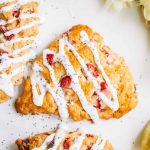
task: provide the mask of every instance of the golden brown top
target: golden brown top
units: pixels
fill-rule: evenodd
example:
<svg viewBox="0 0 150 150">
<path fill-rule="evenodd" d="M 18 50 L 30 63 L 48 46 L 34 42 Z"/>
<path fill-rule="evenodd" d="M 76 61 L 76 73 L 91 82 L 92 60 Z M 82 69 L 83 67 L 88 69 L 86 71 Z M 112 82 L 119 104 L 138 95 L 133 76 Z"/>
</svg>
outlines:
<svg viewBox="0 0 150 150">
<path fill-rule="evenodd" d="M 69 59 L 75 70 L 80 76 L 79 80 L 82 88 L 86 97 L 88 102 L 94 105 L 98 111 L 101 118 L 107 119 L 113 117 L 118 118 L 120 117 L 132 109 L 137 105 L 137 95 L 135 89 L 135 85 L 130 72 L 122 57 L 119 56 L 115 53 L 111 51 L 109 47 L 104 44 L 103 39 L 99 34 L 92 31 L 92 29 L 87 26 L 83 25 L 79 25 L 72 27 L 69 31 L 64 33 L 61 37 L 67 36 L 70 42 L 75 48 L 86 64 L 89 64 L 91 70 L 92 65 L 92 71 L 95 76 L 100 73 L 95 62 L 92 54 L 89 48 L 80 41 L 80 32 L 84 30 L 88 35 L 89 39 L 93 41 L 99 51 L 99 56 L 101 59 L 101 63 L 103 66 L 108 77 L 113 85 L 117 90 L 119 102 L 119 110 L 115 112 L 110 109 L 110 108 L 106 106 L 101 104 L 101 100 L 99 100 L 97 94 L 95 94 L 93 89 L 93 85 L 91 81 L 87 79 L 78 61 L 72 53 L 65 46 L 66 53 Z M 33 114 L 38 114 L 42 113 L 51 114 L 58 114 L 58 109 L 56 104 L 51 94 L 48 91 L 45 95 L 43 105 L 39 107 L 33 103 L 32 90 L 31 81 L 29 77 L 25 82 L 24 89 L 22 94 L 17 100 L 15 105 L 18 112 L 24 114 L 32 113 Z M 63 90 L 65 94 L 65 98 L 67 101 L 67 106 L 70 118 L 76 121 L 86 119 L 90 119 L 89 115 L 84 110 L 76 93 L 72 89 L 68 87 L 64 87 Z M 61 63 L 56 62 L 53 66 L 56 78 L 58 82 L 62 82 L 62 78 L 66 76 L 66 71 Z M 48 83 L 53 84 L 49 74 L 49 70 L 43 65 L 43 58 L 42 54 L 35 60 L 34 64 L 37 63 L 43 68 L 42 75 Z M 49 45 L 48 49 L 57 52 L 59 51 L 59 40 L 57 39 Z M 108 92 L 105 88 L 105 83 L 102 85 L 105 93 L 107 96 Z"/>
</svg>

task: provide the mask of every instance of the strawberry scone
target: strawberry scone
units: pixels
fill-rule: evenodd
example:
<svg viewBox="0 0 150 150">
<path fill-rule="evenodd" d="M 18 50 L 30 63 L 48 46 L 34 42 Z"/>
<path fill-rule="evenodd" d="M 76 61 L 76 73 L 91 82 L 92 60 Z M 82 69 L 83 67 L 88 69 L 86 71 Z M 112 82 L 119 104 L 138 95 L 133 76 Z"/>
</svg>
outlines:
<svg viewBox="0 0 150 150">
<path fill-rule="evenodd" d="M 34 114 L 55 114 L 60 116 L 62 120 L 70 118 L 76 121 L 86 119 L 94 122 L 98 122 L 100 118 L 108 119 L 113 117 L 118 118 L 127 113 L 137 105 L 137 95 L 134 81 L 130 72 L 123 58 L 114 53 L 109 47 L 105 45 L 102 37 L 97 33 L 93 32 L 91 28 L 85 25 L 78 25 L 73 27 L 67 32 L 65 32 L 62 36 L 51 43 L 48 48 L 42 52 L 42 53 L 34 62 L 31 76 L 25 81 L 22 95 L 16 100 L 15 106 L 18 113 L 27 114 L 31 113 Z"/>
<path fill-rule="evenodd" d="M 0 0 L 0 103 L 1 103 L 9 99 L 14 96 L 14 86 L 19 85 L 22 81 L 25 68 L 28 61 L 34 58 L 35 55 L 32 48 L 33 43 L 39 31 L 39 27 L 40 21 L 38 14 L 38 1 L 36 0 Z"/>
<path fill-rule="evenodd" d="M 27 138 L 22 140 L 23 139 L 18 139 L 16 142 L 17 145 L 19 150 L 113 150 L 113 148 L 109 141 L 105 139 L 101 138 L 97 135 L 82 133 L 79 131 L 71 132 L 67 132 L 64 127 L 62 127 L 55 131 L 39 134 Z"/>
</svg>

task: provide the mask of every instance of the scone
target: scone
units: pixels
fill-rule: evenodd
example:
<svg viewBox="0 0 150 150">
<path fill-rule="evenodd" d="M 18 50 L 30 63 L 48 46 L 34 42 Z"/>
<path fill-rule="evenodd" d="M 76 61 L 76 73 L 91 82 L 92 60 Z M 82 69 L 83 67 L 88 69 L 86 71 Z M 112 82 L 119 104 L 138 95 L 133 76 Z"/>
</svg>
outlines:
<svg viewBox="0 0 150 150">
<path fill-rule="evenodd" d="M 22 140 L 23 139 L 18 139 L 16 142 L 17 145 L 19 150 L 113 150 L 113 148 L 109 141 L 101 138 L 97 135 L 82 133 L 80 131 L 70 132 L 65 131 L 65 129 L 63 129 L 63 126 L 56 131 L 39 134 L 36 135 Z"/>
<path fill-rule="evenodd" d="M 15 106 L 18 113 L 27 114 L 31 113 L 34 114 L 55 114 L 60 116 L 62 120 L 66 120 L 68 117 L 77 121 L 85 119 L 95 122 L 99 121 L 99 118 L 107 119 L 112 117 L 117 118 L 121 117 L 132 109 L 137 105 L 137 97 L 135 85 L 131 74 L 123 58 L 111 51 L 109 47 L 105 45 L 102 37 L 97 33 L 93 32 L 91 28 L 85 25 L 78 25 L 73 27 L 67 32 L 66 32 L 58 39 L 52 42 L 49 46 L 34 62 L 31 76 L 25 82 L 22 95 L 16 100 Z"/>
<path fill-rule="evenodd" d="M 32 45 L 39 31 L 39 26 L 40 20 L 38 16 L 38 1 L 36 0 L 1 0 L 0 3 L 0 103 L 4 102 L 5 101 L 14 96 L 14 86 L 18 85 L 21 83 L 26 65 L 29 60 L 34 58 L 35 55 L 32 48 Z"/>
</svg>

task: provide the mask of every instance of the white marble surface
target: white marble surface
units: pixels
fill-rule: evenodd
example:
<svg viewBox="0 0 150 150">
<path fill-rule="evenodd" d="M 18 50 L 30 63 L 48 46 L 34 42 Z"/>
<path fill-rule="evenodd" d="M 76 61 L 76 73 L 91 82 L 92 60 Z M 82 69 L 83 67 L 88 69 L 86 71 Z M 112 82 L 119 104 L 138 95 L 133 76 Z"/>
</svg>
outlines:
<svg viewBox="0 0 150 150">
<path fill-rule="evenodd" d="M 139 95 L 139 104 L 137 108 L 126 115 L 122 118 L 118 120 L 113 119 L 106 121 L 100 120 L 98 127 L 94 128 L 87 122 L 81 123 L 75 123 L 73 126 L 76 127 L 87 127 L 88 130 L 90 127 L 92 132 L 100 133 L 102 135 L 106 137 L 111 141 L 114 146 L 115 150 L 139 150 L 139 141 L 141 132 L 146 124 L 150 118 L 150 29 L 146 28 L 143 22 L 142 17 L 137 9 L 130 9 L 124 10 L 119 13 L 113 13 L 108 11 L 104 9 L 103 4 L 100 0 L 41 0 L 40 13 L 45 19 L 45 24 L 41 28 L 39 39 L 43 41 L 41 46 L 38 47 L 38 51 L 44 49 L 52 40 L 58 36 L 63 32 L 69 29 L 72 25 L 79 24 L 86 24 L 92 27 L 96 31 L 102 34 L 104 38 L 106 43 L 112 47 L 113 49 L 124 57 L 132 72 L 134 76 L 136 82 Z M 32 116 L 22 116 L 16 113 L 14 106 L 15 100 L 12 100 L 0 105 L 0 150 L 6 150 L 4 149 L 14 150 L 18 150 L 14 143 L 17 138 L 23 138 L 30 135 L 44 131 L 47 131 L 56 126 L 57 122 L 57 117 L 50 117 L 46 115 Z M 16 97 L 19 91 L 16 88 Z M 70 127 L 72 128 L 71 124 Z"/>
</svg>

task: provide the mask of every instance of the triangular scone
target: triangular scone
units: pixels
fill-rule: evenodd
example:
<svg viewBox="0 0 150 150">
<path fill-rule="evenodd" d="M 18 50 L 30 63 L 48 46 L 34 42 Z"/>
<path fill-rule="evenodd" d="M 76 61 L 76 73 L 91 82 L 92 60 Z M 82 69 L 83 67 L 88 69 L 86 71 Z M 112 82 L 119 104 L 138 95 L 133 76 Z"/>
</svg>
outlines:
<svg viewBox="0 0 150 150">
<path fill-rule="evenodd" d="M 73 26 L 69 31 L 64 33 L 58 40 L 56 40 L 49 45 L 48 49 L 44 50 L 43 52 L 34 62 L 31 76 L 25 82 L 23 92 L 21 96 L 17 100 L 15 105 L 17 112 L 24 114 L 32 113 L 33 114 L 59 114 L 61 118 L 65 120 L 69 117 L 76 121 L 86 119 L 90 119 L 96 122 L 100 119 L 98 117 L 107 119 L 112 117 L 119 118 L 132 109 L 137 105 L 137 96 L 134 83 L 131 74 L 122 57 L 118 56 L 116 53 L 112 52 L 108 46 L 104 45 L 103 38 L 99 34 L 92 31 L 88 26 L 82 25 Z"/>
<path fill-rule="evenodd" d="M 32 46 L 35 39 L 39 31 L 39 26 L 40 20 L 38 16 L 38 1 L 36 0 L 4 0 L 0 1 L 0 103 L 5 101 L 10 98 L 13 97 L 14 93 L 14 86 L 19 85 L 22 81 L 23 75 L 26 65 L 29 60 L 34 58 L 34 53 L 32 49 Z"/>
<path fill-rule="evenodd" d="M 109 141 L 98 136 L 99 135 L 88 134 L 84 132 L 81 133 L 81 131 L 70 132 L 64 131 L 66 130 L 62 128 L 64 127 L 62 127 L 58 129 L 58 130 L 40 134 L 35 135 L 22 140 L 23 139 L 19 139 L 15 142 L 18 146 L 19 150 L 69 150 L 67 149 L 72 150 L 113 150 L 113 148 Z"/>
</svg>

